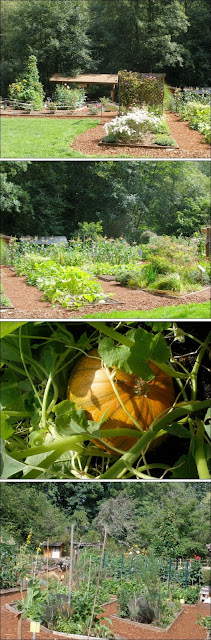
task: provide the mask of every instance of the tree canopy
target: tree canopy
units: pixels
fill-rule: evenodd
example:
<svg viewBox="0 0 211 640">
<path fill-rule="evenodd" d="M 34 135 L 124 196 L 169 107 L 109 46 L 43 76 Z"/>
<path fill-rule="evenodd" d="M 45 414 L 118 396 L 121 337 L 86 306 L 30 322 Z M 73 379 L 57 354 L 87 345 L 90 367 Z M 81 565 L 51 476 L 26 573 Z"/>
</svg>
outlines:
<svg viewBox="0 0 211 640">
<path fill-rule="evenodd" d="M 68 527 L 72 521 L 76 524 L 75 535 L 83 540 L 102 539 L 104 525 L 107 524 L 109 537 L 120 548 L 127 548 L 135 543 L 141 548 L 150 549 L 160 556 L 173 557 L 191 557 L 195 553 L 206 557 L 206 545 L 209 541 L 210 523 L 209 509 L 210 489 L 206 483 L 185 482 L 181 483 L 153 483 L 153 485 L 145 483 L 93 483 L 50 483 L 46 482 L 38 484 L 13 482 L 2 485 L 2 528 L 18 542 L 24 542 L 31 528 L 33 529 L 32 543 L 35 545 L 49 536 L 50 540 L 68 541 Z"/>
<path fill-rule="evenodd" d="M 71 163 L 67 162 L 37 162 L 2 162 L 2 201 L 1 232 L 10 235 L 66 235 L 68 239 L 77 231 L 79 223 L 92 222 L 96 223 L 102 220 L 103 233 L 110 237 L 123 237 L 130 242 L 139 241 L 143 231 L 149 229 L 159 234 L 190 236 L 204 225 L 209 224 L 209 207 L 210 203 L 209 184 L 209 162 L 176 162 L 112 161 Z"/>
<path fill-rule="evenodd" d="M 61 0 L 26 0 L 12 1 L 2 0 L 2 91 L 5 96 L 8 90 L 8 84 L 12 82 L 21 74 L 29 56 L 33 54 L 37 57 L 40 76 L 46 92 L 50 91 L 49 77 L 54 73 L 59 72 L 73 75 L 79 72 L 116 72 L 122 69 L 144 72 L 165 72 L 168 83 L 176 85 L 210 86 L 209 58 L 210 42 L 210 0 L 143 0 L 79 0 L 63 0 L 61 9 Z"/>
</svg>

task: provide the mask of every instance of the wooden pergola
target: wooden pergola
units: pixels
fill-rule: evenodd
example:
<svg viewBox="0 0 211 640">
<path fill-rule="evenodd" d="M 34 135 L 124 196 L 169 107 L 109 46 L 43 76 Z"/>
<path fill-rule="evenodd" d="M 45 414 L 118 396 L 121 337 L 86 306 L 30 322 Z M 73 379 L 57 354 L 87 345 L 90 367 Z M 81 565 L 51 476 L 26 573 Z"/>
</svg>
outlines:
<svg viewBox="0 0 211 640">
<path fill-rule="evenodd" d="M 50 81 L 56 84 L 60 83 L 63 84 L 78 84 L 82 88 L 83 88 L 90 84 L 99 85 L 111 85 L 111 98 L 113 102 L 115 99 L 115 90 L 118 83 L 118 74 L 82 74 L 74 77 L 70 76 L 63 76 L 59 73 L 55 73 L 50 79 Z"/>
</svg>

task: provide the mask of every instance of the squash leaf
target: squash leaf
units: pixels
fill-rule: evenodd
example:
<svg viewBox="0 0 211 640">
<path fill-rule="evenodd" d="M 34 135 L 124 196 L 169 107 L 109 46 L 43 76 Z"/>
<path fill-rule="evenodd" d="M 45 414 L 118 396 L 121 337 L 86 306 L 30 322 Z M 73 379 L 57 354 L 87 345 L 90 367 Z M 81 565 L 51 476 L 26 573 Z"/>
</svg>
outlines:
<svg viewBox="0 0 211 640">
<path fill-rule="evenodd" d="M 170 349 L 167 345 L 165 339 L 161 333 L 154 335 L 141 328 L 138 328 L 135 334 L 135 343 L 130 349 L 130 355 L 128 359 L 128 365 L 133 373 L 146 381 L 151 380 L 155 377 L 150 367 L 150 365 L 147 361 L 151 360 L 159 363 L 164 363 L 168 361 L 170 356 Z"/>
<path fill-rule="evenodd" d="M 0 327 L 1 338 L 6 337 L 4 336 L 8 335 L 13 332 L 18 328 L 26 323 L 25 321 L 19 322 L 4 321 L 2 322 L 1 323 L 1 329 Z"/>
<path fill-rule="evenodd" d="M 1 479 L 7 479 L 19 472 L 22 471 L 27 468 L 25 464 L 18 461 L 13 458 L 5 452 L 5 446 L 3 441 L 1 441 L 1 448 L 0 461 L 1 475 Z"/>
<path fill-rule="evenodd" d="M 120 370 L 126 373 L 131 373 L 132 371 L 128 363 L 128 359 L 130 355 L 130 348 L 124 345 L 116 345 L 114 341 L 110 338 L 103 338 L 100 342 L 98 347 L 98 351 L 100 356 L 107 367 L 115 367 Z"/>
</svg>

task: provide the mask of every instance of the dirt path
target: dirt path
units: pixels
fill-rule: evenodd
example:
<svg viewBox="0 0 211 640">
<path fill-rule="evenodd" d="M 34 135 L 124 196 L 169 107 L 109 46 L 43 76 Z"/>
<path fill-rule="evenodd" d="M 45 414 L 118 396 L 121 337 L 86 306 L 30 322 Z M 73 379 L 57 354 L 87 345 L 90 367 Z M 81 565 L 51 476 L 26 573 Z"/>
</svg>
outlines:
<svg viewBox="0 0 211 640">
<path fill-rule="evenodd" d="M 193 294 L 178 298 L 173 298 L 166 296 L 160 297 L 144 291 L 138 290 L 131 290 L 123 287 L 112 281 L 105 281 L 99 280 L 105 294 L 112 293 L 115 302 L 106 304 L 88 305 L 79 310 L 69 311 L 59 306 L 53 308 L 50 302 L 42 301 L 42 293 L 35 287 L 27 284 L 24 277 L 19 277 L 9 267 L 2 267 L 1 279 L 5 294 L 10 300 L 14 308 L 10 309 L 1 310 L 1 315 L 2 319 L 35 319 L 39 318 L 48 319 L 74 319 L 82 318 L 90 314 L 101 313 L 99 312 L 108 313 L 112 311 L 119 311 L 119 317 L 121 317 L 121 311 L 141 310 L 145 311 L 162 306 L 185 304 L 192 302 L 196 303 L 209 301 L 210 297 L 210 292 L 208 287 Z"/>
<path fill-rule="evenodd" d="M 158 631 L 155 629 L 147 628 L 147 625 L 142 625 L 124 620 L 120 620 L 115 617 L 112 617 L 113 629 L 116 638 L 118 637 L 124 640 L 206 640 L 207 636 L 207 630 L 203 627 L 197 624 L 197 616 L 198 614 L 203 617 L 209 615 L 210 611 L 209 605 L 199 603 L 196 605 L 184 605 L 182 613 L 175 621 L 168 631 Z M 106 614 L 109 617 L 116 612 L 117 608 L 115 603 L 106 607 Z"/>
<path fill-rule="evenodd" d="M 187 122 L 183 122 L 176 114 L 167 112 L 166 117 L 172 136 L 177 142 L 179 149 L 151 149 L 131 148 L 126 146 L 118 147 L 113 147 L 99 146 L 99 143 L 105 135 L 104 122 L 100 125 L 77 136 L 70 147 L 90 156 L 113 157 L 132 157 L 169 158 L 210 158 L 210 145 L 203 142 L 204 136 L 197 131 L 190 129 Z"/>
<path fill-rule="evenodd" d="M 174 623 L 169 631 L 157 631 L 142 625 L 124 620 L 120 620 L 115 617 L 112 618 L 113 625 L 113 629 L 116 639 L 120 638 L 123 640 L 206 640 L 207 636 L 207 631 L 204 627 L 197 625 L 197 614 L 203 617 L 209 615 L 210 609 L 209 605 L 200 604 L 194 605 L 185 605 L 182 613 Z M 10 594 L 1 596 L 1 640 L 17 640 L 17 620 L 14 614 L 7 609 L 6 605 L 15 600 L 20 599 L 20 593 Z M 37 636 L 37 640 L 56 640 L 57 634 L 41 630 Z M 31 640 L 32 636 L 29 629 L 29 622 L 24 619 L 22 631 L 22 640 Z M 117 613 L 117 608 L 115 603 L 105 607 L 105 615 L 109 617 Z M 68 640 L 66 636 L 63 636 L 64 640 Z"/>
</svg>

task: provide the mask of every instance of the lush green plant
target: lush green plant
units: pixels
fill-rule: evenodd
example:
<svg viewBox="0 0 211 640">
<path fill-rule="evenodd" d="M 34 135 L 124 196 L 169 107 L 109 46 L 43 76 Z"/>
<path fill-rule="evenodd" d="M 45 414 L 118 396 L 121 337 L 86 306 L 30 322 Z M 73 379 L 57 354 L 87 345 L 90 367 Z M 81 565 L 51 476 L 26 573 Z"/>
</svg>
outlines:
<svg viewBox="0 0 211 640">
<path fill-rule="evenodd" d="M 83 271 L 75 267 L 64 267 L 47 258 L 31 253 L 21 257 L 17 266 L 17 272 L 21 275 L 25 275 L 28 283 L 34 285 L 44 292 L 45 297 L 50 300 L 52 304 L 60 303 L 64 307 L 76 307 L 88 302 L 92 302 L 95 300 L 104 300 L 104 295 L 100 285 Z"/>
<path fill-rule="evenodd" d="M 210 100 L 209 96 L 198 96 L 193 92 L 189 91 L 184 95 L 178 92 L 176 98 L 176 107 L 179 113 L 183 120 L 188 120 L 190 127 L 199 131 L 203 135 L 206 142 L 210 143 L 211 139 L 210 134 Z"/>
<path fill-rule="evenodd" d="M 84 104 L 86 97 L 84 89 L 80 88 L 74 89 L 70 89 L 69 86 L 62 85 L 58 84 L 56 88 L 54 96 L 54 101 L 58 107 L 64 106 L 68 106 L 72 110 L 77 108 Z"/>
<path fill-rule="evenodd" d="M 204 580 L 204 574 L 203 576 L 202 566 L 201 562 L 199 558 L 193 558 L 195 559 L 191 560 L 191 564 L 188 578 L 189 580 L 189 584 L 195 585 L 197 584 L 198 585 L 203 584 Z"/>
<path fill-rule="evenodd" d="M 19 102 L 31 102 L 34 110 L 41 110 L 43 106 L 44 94 L 43 88 L 39 80 L 39 76 L 37 66 L 37 61 L 35 56 L 31 55 L 29 58 L 27 67 L 25 72 L 22 78 L 9 86 L 9 90 L 10 98 Z"/>
<path fill-rule="evenodd" d="M 181 289 L 181 285 L 180 278 L 179 274 L 175 273 L 171 274 L 170 272 L 168 276 L 158 277 L 155 279 L 154 283 L 149 286 L 149 288 L 161 290 L 167 290 L 178 291 L 178 293 Z"/>
<path fill-rule="evenodd" d="M 162 146 L 167 146 L 176 147 L 177 145 L 176 141 L 169 135 L 163 134 L 162 133 L 155 136 L 154 143 L 155 144 Z"/>
<path fill-rule="evenodd" d="M 16 586 L 18 577 L 18 569 L 16 565 L 17 557 L 17 551 L 14 545 L 5 544 L 1 543 L 0 569 L 0 588 L 4 589 Z"/>
<path fill-rule="evenodd" d="M 200 587 L 192 587 L 190 586 L 186 588 L 179 588 L 181 587 L 173 588 L 172 592 L 172 596 L 173 600 L 178 601 L 176 600 L 184 599 L 185 603 L 188 604 L 195 604 L 199 599 L 199 595 Z"/>
<path fill-rule="evenodd" d="M 17 475 L 26 479 L 41 477 L 93 478 L 108 479 L 119 478 L 119 474 L 126 479 L 132 477 L 146 477 L 155 467 L 157 475 L 162 476 L 164 470 L 175 478 L 182 477 L 187 466 L 192 478 L 210 479 L 209 462 L 209 433 L 205 418 L 209 403 L 196 381 L 201 364 L 207 356 L 210 335 L 206 331 L 203 337 L 187 334 L 186 329 L 171 322 L 156 325 L 147 324 L 145 328 L 136 326 L 132 329 L 118 322 L 116 329 L 103 323 L 88 321 L 86 333 L 77 326 L 71 334 L 69 325 L 38 323 L 1 323 L 2 338 L 1 353 L 4 366 L 1 391 L 2 411 L 2 424 L 4 439 L 2 446 L 3 470 L 2 479 Z M 86 353 L 98 345 L 99 356 L 108 368 L 115 367 L 145 379 L 146 383 L 153 379 L 153 374 L 147 362 L 152 359 L 155 364 L 176 380 L 176 402 L 165 415 L 154 421 L 148 431 L 141 433 L 136 443 L 129 452 L 107 455 L 102 447 L 104 435 L 103 424 L 90 421 L 83 409 L 79 409 L 65 397 L 70 370 L 81 351 Z M 151 458 L 146 449 L 156 438 L 160 430 L 180 438 L 180 458 L 167 456 L 164 464 L 159 452 Z M 177 341 L 187 342 L 190 352 L 196 354 L 187 367 L 177 357 Z M 157 573 L 152 563 L 151 577 Z M 11 385 L 11 376 L 15 386 Z M 172 461 L 175 466 L 172 472 Z"/>
<path fill-rule="evenodd" d="M 200 617 L 202 616 L 197 615 L 197 623 L 209 630 L 211 629 L 211 623 L 210 616 Z"/>
</svg>

